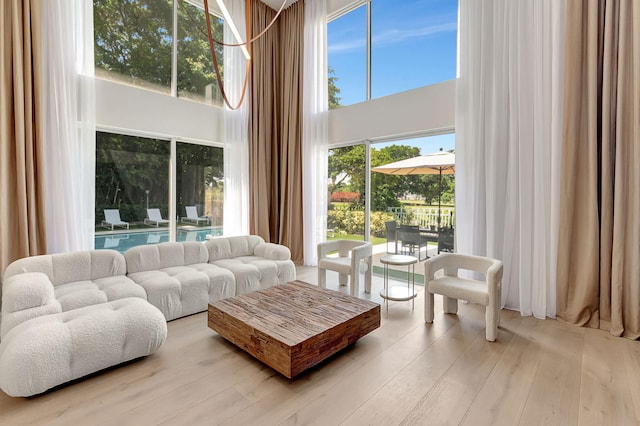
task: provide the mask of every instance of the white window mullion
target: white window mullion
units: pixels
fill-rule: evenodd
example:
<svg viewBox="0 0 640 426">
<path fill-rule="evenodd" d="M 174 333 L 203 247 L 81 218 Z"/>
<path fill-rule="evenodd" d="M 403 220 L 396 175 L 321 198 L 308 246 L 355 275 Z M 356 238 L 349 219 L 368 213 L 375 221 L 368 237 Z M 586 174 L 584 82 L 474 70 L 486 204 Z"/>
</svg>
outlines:
<svg viewBox="0 0 640 426">
<path fill-rule="evenodd" d="M 364 240 L 369 242 L 370 236 L 371 193 L 371 143 L 369 140 L 365 140 L 364 144 L 365 146 L 365 198 L 364 231 Z"/>
<path fill-rule="evenodd" d="M 176 202 L 177 204 L 177 188 L 176 190 L 177 182 L 177 139 L 172 137 L 171 142 L 170 172 L 169 173 L 169 204 L 170 230 L 169 241 L 173 242 L 177 241 L 177 228 L 178 222 Z"/>
<path fill-rule="evenodd" d="M 366 100 L 371 100 L 371 81 L 372 45 L 371 39 L 372 31 L 371 25 L 372 21 L 372 8 L 371 1 L 367 1 L 366 18 Z"/>
<path fill-rule="evenodd" d="M 177 97 L 177 60 L 178 38 L 178 0 L 173 0 L 173 15 L 172 34 L 173 32 L 172 41 L 172 56 L 171 79 L 171 96 Z"/>
</svg>

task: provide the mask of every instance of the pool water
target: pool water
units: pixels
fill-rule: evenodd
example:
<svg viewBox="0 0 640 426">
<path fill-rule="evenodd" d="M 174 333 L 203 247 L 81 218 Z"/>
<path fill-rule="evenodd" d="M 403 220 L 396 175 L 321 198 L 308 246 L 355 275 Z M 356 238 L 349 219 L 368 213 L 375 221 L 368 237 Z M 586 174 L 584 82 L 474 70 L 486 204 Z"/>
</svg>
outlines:
<svg viewBox="0 0 640 426">
<path fill-rule="evenodd" d="M 157 231 L 153 230 L 124 233 L 95 235 L 94 244 L 95 249 L 112 249 L 123 253 L 130 248 L 141 245 L 155 244 L 169 241 L 169 230 L 163 230 Z M 222 235 L 222 228 L 208 228 L 199 230 L 178 230 L 177 237 L 177 242 L 190 241 L 195 241 L 204 242 L 207 235 L 211 235 L 218 236 Z"/>
</svg>

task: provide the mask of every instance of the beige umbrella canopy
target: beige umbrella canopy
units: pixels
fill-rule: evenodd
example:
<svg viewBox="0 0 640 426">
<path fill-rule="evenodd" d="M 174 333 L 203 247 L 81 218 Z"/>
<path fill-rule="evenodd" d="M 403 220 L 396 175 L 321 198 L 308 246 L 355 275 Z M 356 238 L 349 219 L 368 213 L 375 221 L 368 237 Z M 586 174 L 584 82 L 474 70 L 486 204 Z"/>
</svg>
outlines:
<svg viewBox="0 0 640 426">
<path fill-rule="evenodd" d="M 438 201 L 438 228 L 440 228 L 440 213 L 441 207 L 440 202 L 440 198 L 442 190 L 442 174 L 455 174 L 455 153 L 440 151 L 438 152 L 424 155 L 403 160 L 372 168 L 373 171 L 386 174 L 401 175 L 440 174 Z"/>
<path fill-rule="evenodd" d="M 387 174 L 402 175 L 439 174 L 455 174 L 455 153 L 441 151 L 435 153 L 424 155 L 403 160 L 372 168 L 373 171 Z"/>
</svg>

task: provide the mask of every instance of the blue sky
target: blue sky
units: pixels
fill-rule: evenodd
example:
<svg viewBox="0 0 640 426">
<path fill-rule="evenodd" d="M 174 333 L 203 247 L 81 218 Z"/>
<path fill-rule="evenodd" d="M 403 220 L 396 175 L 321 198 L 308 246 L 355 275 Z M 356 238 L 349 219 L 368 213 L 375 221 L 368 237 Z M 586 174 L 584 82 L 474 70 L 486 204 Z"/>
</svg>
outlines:
<svg viewBox="0 0 640 426">
<path fill-rule="evenodd" d="M 455 134 L 443 134 L 445 135 L 440 135 L 410 139 L 388 142 L 384 142 L 372 144 L 372 147 L 378 150 L 386 146 L 394 145 L 399 145 L 414 146 L 420 148 L 421 152 L 419 153 L 422 155 L 438 152 L 442 148 L 445 152 L 455 148 Z"/>
<path fill-rule="evenodd" d="M 372 98 L 379 97 L 455 78 L 456 66 L 457 0 L 372 0 Z M 329 23 L 328 36 L 329 65 L 334 69 L 342 104 L 348 105 L 366 100 L 366 9 L 365 5 Z"/>
</svg>

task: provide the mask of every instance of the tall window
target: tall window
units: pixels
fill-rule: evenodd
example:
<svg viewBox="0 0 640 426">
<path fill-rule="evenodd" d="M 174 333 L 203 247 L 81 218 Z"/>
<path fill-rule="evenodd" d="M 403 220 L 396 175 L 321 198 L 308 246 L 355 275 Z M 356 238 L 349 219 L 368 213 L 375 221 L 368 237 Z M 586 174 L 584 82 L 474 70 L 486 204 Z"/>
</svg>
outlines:
<svg viewBox="0 0 640 426">
<path fill-rule="evenodd" d="M 408 0 L 404 1 L 382 0 L 366 0 L 364 5 L 332 19 L 328 24 L 329 80 L 329 107 L 334 108 L 388 95 L 455 78 L 456 74 L 457 30 L 457 0 Z"/>
<path fill-rule="evenodd" d="M 401 174 L 389 174 L 375 171 L 376 167 L 429 154 L 441 152 L 455 152 L 455 134 L 446 134 L 408 139 L 392 140 L 375 143 L 363 143 L 351 146 L 329 149 L 328 166 L 328 240 L 337 238 L 358 240 L 365 239 L 374 244 L 374 252 L 401 252 L 418 256 L 422 259 L 437 252 L 439 248 L 452 249 L 455 220 L 454 190 L 455 175 L 447 174 L 440 175 L 436 170 L 417 174 L 406 170 Z M 396 228 L 413 227 L 421 235 L 415 244 L 399 239 Z M 370 187 L 369 208 L 365 210 L 367 181 Z M 367 175 L 366 152 L 368 148 L 371 173 Z M 364 236 L 368 225 L 369 234 Z"/>
<path fill-rule="evenodd" d="M 102 78 L 109 79 L 159 92 L 217 105 L 221 105 L 222 101 L 216 79 L 208 42 L 204 10 L 185 0 L 176 0 L 175 8 L 172 0 L 94 0 L 95 57 L 96 75 Z M 212 33 L 215 39 L 222 40 L 223 20 L 211 14 Z M 216 44 L 216 56 L 221 70 L 223 66 L 222 47 Z M 172 64 L 173 50 L 177 49 L 177 61 L 174 69 Z M 173 40 L 174 26 L 177 31 L 177 40 Z"/>
</svg>

